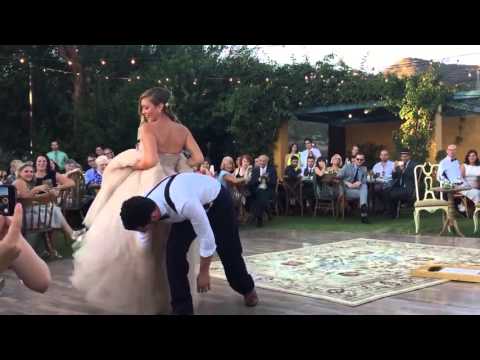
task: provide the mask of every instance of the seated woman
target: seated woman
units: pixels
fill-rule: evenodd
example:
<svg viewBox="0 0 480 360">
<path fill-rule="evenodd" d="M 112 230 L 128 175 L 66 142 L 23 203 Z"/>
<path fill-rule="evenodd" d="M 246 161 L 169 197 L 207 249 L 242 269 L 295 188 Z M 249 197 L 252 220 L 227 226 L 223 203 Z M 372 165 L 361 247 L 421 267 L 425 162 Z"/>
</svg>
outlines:
<svg viewBox="0 0 480 360">
<path fill-rule="evenodd" d="M 327 168 L 327 173 L 334 174 L 338 174 L 340 171 L 343 165 L 342 157 L 338 154 L 334 154 L 331 159 L 331 166 Z"/>
<path fill-rule="evenodd" d="M 471 190 L 460 192 L 472 201 L 476 206 L 480 201 L 480 181 L 479 183 L 480 175 L 480 161 L 476 150 L 469 150 L 466 155 L 465 159 L 465 163 L 461 165 L 461 172 L 462 176 L 470 187 L 473 188 Z"/>
<path fill-rule="evenodd" d="M 291 143 L 293 144 L 290 144 L 288 152 L 285 157 L 285 167 L 290 166 L 291 164 L 292 156 L 293 156 L 299 159 L 298 160 L 297 168 L 300 169 L 302 168 L 302 164 L 300 162 L 300 153 L 298 150 L 298 145 L 295 143 Z"/>
<path fill-rule="evenodd" d="M 210 162 L 210 161 L 206 159 L 203 163 L 199 165 L 199 167 L 198 172 L 204 175 L 209 175 L 207 176 L 215 177 L 215 175 L 213 167 Z"/>
<path fill-rule="evenodd" d="M 12 269 L 25 286 L 34 291 L 44 293 L 48 288 L 51 281 L 51 276 L 50 271 L 46 263 L 40 258 L 36 254 L 30 245 L 25 239 L 21 233 L 23 213 L 22 204 L 17 204 L 12 218 L 0 216 L 0 273 L 8 269 Z"/>
<path fill-rule="evenodd" d="M 233 175 L 234 169 L 234 161 L 232 157 L 227 156 L 222 159 L 220 168 L 220 172 L 217 179 L 221 184 L 232 192 L 234 187 L 240 184 L 245 184 L 246 182 L 245 178 L 237 178 Z"/>
<path fill-rule="evenodd" d="M 4 184 L 9 185 L 13 184 L 13 183 L 16 179 L 16 173 L 19 166 L 23 164 L 24 163 L 20 160 L 16 159 L 11 161 L 10 166 L 9 173 Z"/>
<path fill-rule="evenodd" d="M 220 167 L 220 171 L 217 179 L 223 186 L 229 190 L 237 210 L 237 214 L 241 215 L 240 212 L 241 206 L 245 204 L 245 197 L 243 193 L 242 185 L 246 184 L 247 182 L 246 178 L 238 178 L 233 175 L 235 163 L 232 157 L 227 156 L 223 158 Z"/>
<path fill-rule="evenodd" d="M 45 207 L 41 207 L 40 205 L 28 206 L 28 203 L 32 201 L 42 201 L 46 202 L 56 199 L 56 194 L 47 184 L 39 185 L 35 185 L 32 165 L 28 164 L 24 164 L 18 168 L 16 175 L 17 179 L 13 184 L 17 190 L 17 198 L 23 203 L 27 204 L 25 211 L 25 222 L 32 218 L 34 219 L 38 219 L 38 212 L 45 211 Z M 51 227 L 55 229 L 62 229 L 67 236 L 73 240 L 81 234 L 81 232 L 75 232 L 69 225 L 58 206 L 54 206 L 52 214 Z M 57 251 L 55 250 L 51 241 L 50 236 L 47 236 L 46 246 L 48 253 L 51 258 L 61 258 Z M 29 224 L 29 226 L 35 227 L 35 224 Z"/>
<path fill-rule="evenodd" d="M 86 180 L 86 184 L 87 190 L 91 191 L 96 192 L 100 189 L 102 182 L 104 172 L 110 160 L 104 155 L 98 156 L 95 161 L 97 167 L 93 171 L 91 175 Z"/>
<path fill-rule="evenodd" d="M 41 154 L 36 157 L 34 171 L 35 169 L 35 186 L 46 184 L 49 188 L 54 190 L 54 194 L 58 195 L 60 191 L 66 189 L 74 187 L 75 185 L 74 181 L 70 179 L 65 175 L 59 173 L 51 169 L 50 165 L 50 161 L 46 155 Z"/>
<path fill-rule="evenodd" d="M 250 180 L 252 172 L 253 167 L 252 164 L 252 158 L 250 155 L 246 154 L 240 157 L 240 166 L 236 168 L 233 174 L 235 178 L 239 179 L 244 178 L 247 183 Z"/>
<path fill-rule="evenodd" d="M 338 180 L 333 177 L 326 179 L 326 175 L 334 175 L 340 170 L 341 156 L 339 160 L 335 155 L 340 155 L 336 154 L 331 158 L 332 166 L 327 168 L 325 160 L 321 158 L 317 158 L 314 171 L 315 171 L 315 178 L 314 182 L 315 188 L 315 194 L 317 198 L 322 199 L 328 199 L 332 198 L 337 199 L 341 192 Z"/>
</svg>

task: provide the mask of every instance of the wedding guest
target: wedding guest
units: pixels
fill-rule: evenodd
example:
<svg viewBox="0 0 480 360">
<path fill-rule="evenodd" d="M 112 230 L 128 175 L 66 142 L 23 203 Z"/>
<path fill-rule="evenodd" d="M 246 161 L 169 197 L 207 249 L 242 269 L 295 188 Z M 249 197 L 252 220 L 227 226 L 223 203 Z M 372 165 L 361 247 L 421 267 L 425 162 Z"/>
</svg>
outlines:
<svg viewBox="0 0 480 360">
<path fill-rule="evenodd" d="M 291 165 L 291 160 L 294 155 L 298 160 L 297 163 L 298 164 L 297 167 L 301 169 L 302 165 L 300 162 L 300 158 L 301 156 L 299 151 L 298 150 L 298 145 L 295 143 L 291 143 L 293 144 L 290 144 L 288 152 L 285 157 L 285 167 Z"/>
<path fill-rule="evenodd" d="M 466 182 L 472 189 L 465 191 L 460 192 L 470 199 L 476 206 L 480 201 L 480 191 L 479 187 L 480 183 L 479 181 L 480 177 L 480 162 L 477 151 L 472 149 L 467 152 L 465 159 L 465 163 L 461 165 L 461 173 Z M 462 209 L 463 205 L 459 208 L 460 211 L 464 211 L 467 209 Z"/>
</svg>

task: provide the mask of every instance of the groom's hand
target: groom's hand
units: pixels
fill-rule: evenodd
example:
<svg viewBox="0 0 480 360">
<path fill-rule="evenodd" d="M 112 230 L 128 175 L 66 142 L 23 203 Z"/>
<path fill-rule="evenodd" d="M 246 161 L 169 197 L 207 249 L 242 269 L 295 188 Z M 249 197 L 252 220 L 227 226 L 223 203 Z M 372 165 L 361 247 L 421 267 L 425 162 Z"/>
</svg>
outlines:
<svg viewBox="0 0 480 360">
<path fill-rule="evenodd" d="M 210 277 L 209 272 L 202 272 L 202 271 L 198 274 L 197 279 L 197 291 L 200 293 L 204 293 L 210 290 Z"/>
</svg>

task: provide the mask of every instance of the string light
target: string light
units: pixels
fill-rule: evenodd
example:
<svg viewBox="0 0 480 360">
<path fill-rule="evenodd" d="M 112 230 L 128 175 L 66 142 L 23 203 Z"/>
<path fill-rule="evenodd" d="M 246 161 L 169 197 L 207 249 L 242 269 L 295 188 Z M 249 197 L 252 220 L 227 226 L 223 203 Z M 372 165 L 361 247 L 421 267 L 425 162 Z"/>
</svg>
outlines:
<svg viewBox="0 0 480 360">
<path fill-rule="evenodd" d="M 156 81 L 159 83 L 157 84 L 162 84 L 162 81 L 160 80 Z"/>
<path fill-rule="evenodd" d="M 267 77 L 265 80 L 267 83 L 271 80 Z"/>
<path fill-rule="evenodd" d="M 76 76 L 80 76 L 80 73 L 78 72 L 77 71 Z"/>
<path fill-rule="evenodd" d="M 73 64 L 74 63 L 70 60 L 67 61 L 69 62 L 67 62 L 69 66 L 72 66 Z"/>
<path fill-rule="evenodd" d="M 19 60 L 21 64 L 24 64 L 25 63 L 25 59 L 22 57 L 23 58 L 19 58 L 21 59 Z"/>
<path fill-rule="evenodd" d="M 468 76 L 468 77 L 472 77 L 472 75 L 469 71 Z"/>
<path fill-rule="evenodd" d="M 195 78 L 193 82 L 193 85 L 196 86 L 197 84 L 197 79 Z"/>
<path fill-rule="evenodd" d="M 237 81 L 237 84 L 240 84 L 241 82 L 241 80 L 239 78 Z"/>
<path fill-rule="evenodd" d="M 136 61 L 133 57 L 130 61 L 131 64 L 134 65 L 136 64 Z"/>
<path fill-rule="evenodd" d="M 165 79 L 167 83 L 168 82 L 171 80 L 168 78 Z"/>
<path fill-rule="evenodd" d="M 101 62 L 101 65 L 105 66 L 106 65 L 106 61 L 103 59 L 99 62 Z"/>
<path fill-rule="evenodd" d="M 109 80 L 109 77 L 107 76 L 105 76 L 105 80 Z"/>
<path fill-rule="evenodd" d="M 233 82 L 233 78 L 230 77 L 229 80 L 230 84 L 231 83 Z"/>
<path fill-rule="evenodd" d="M 127 81 L 130 82 L 133 80 L 130 78 L 128 78 Z"/>
<path fill-rule="evenodd" d="M 350 119 L 353 117 L 352 114 L 349 114 L 348 117 Z"/>
<path fill-rule="evenodd" d="M 136 78 L 137 80 L 141 80 L 139 79 L 142 77 L 138 76 Z"/>
</svg>

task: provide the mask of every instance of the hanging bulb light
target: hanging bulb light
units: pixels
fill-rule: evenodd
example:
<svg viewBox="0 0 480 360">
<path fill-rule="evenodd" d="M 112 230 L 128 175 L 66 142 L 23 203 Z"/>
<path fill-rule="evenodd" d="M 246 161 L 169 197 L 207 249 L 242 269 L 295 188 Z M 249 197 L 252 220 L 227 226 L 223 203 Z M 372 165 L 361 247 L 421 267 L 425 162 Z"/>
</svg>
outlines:
<svg viewBox="0 0 480 360">
<path fill-rule="evenodd" d="M 163 82 L 160 80 L 157 81 L 159 85 L 160 84 Z"/>
<path fill-rule="evenodd" d="M 171 80 L 168 78 L 165 79 L 167 83 L 168 82 Z"/>
<path fill-rule="evenodd" d="M 77 71 L 76 76 L 80 76 L 80 73 L 78 72 Z"/>
<path fill-rule="evenodd" d="M 195 78 L 193 82 L 193 85 L 196 86 L 197 84 L 197 79 Z"/>
<path fill-rule="evenodd" d="M 231 83 L 233 82 L 233 78 L 231 76 L 229 79 L 230 84 Z"/>
<path fill-rule="evenodd" d="M 24 64 L 25 62 L 25 58 L 21 57 L 23 58 L 19 58 L 21 59 L 19 60 L 21 64 Z"/>
<path fill-rule="evenodd" d="M 134 65 L 136 64 L 136 61 L 133 57 L 130 61 L 131 64 Z"/>
<path fill-rule="evenodd" d="M 127 81 L 130 82 L 133 80 L 130 78 L 128 78 Z"/>
<path fill-rule="evenodd" d="M 349 114 L 348 117 L 350 119 L 352 119 L 353 115 L 352 117 L 352 114 Z"/>
<path fill-rule="evenodd" d="M 73 64 L 74 63 L 70 60 L 67 61 L 69 62 L 67 62 L 69 66 L 72 66 Z"/>
<path fill-rule="evenodd" d="M 240 84 L 241 82 L 241 80 L 239 78 L 237 81 L 237 84 Z"/>
<path fill-rule="evenodd" d="M 105 80 L 109 80 L 109 77 L 107 76 L 105 76 Z"/>
<path fill-rule="evenodd" d="M 100 63 L 101 61 L 101 65 L 105 66 L 106 65 L 106 61 L 103 59 L 101 59 Z"/>
<path fill-rule="evenodd" d="M 136 79 L 139 80 L 142 78 L 140 76 L 136 76 Z"/>
</svg>

